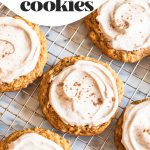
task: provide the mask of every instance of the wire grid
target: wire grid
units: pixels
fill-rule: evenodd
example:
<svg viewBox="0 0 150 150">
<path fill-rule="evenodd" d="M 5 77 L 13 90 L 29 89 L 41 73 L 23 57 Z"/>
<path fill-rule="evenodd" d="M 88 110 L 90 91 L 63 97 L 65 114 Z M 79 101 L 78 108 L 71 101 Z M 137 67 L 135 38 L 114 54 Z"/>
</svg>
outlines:
<svg viewBox="0 0 150 150">
<path fill-rule="evenodd" d="M 83 19 L 72 24 L 59 27 L 50 27 L 40 26 L 46 37 L 47 41 L 49 59 L 44 69 L 45 72 L 49 69 L 61 59 L 65 57 L 77 55 L 82 55 L 89 56 L 107 63 L 118 73 L 124 83 L 125 87 L 125 91 L 122 102 L 119 107 L 119 113 L 117 117 L 112 122 L 108 128 L 102 134 L 95 136 L 84 137 L 80 136 L 73 136 L 65 133 L 65 134 L 51 127 L 51 125 L 46 121 L 41 112 L 37 98 L 38 94 L 38 90 L 39 84 L 41 79 L 38 79 L 33 83 L 26 88 L 21 90 L 17 92 L 10 92 L 0 93 L 0 138 L 1 140 L 13 132 L 17 130 L 21 130 L 26 128 L 39 127 L 51 130 L 59 134 L 67 139 L 71 141 L 72 147 L 73 150 L 115 150 L 116 148 L 114 144 L 113 137 L 113 132 L 117 119 L 120 115 L 125 107 L 131 102 L 136 100 L 145 98 L 150 96 L 150 58 L 148 57 L 143 59 L 143 60 L 133 64 L 124 63 L 110 59 L 110 58 L 102 54 L 92 43 L 88 38 Z M 16 15 L 1 4 L 0 5 L 0 16 L 11 16 Z"/>
</svg>

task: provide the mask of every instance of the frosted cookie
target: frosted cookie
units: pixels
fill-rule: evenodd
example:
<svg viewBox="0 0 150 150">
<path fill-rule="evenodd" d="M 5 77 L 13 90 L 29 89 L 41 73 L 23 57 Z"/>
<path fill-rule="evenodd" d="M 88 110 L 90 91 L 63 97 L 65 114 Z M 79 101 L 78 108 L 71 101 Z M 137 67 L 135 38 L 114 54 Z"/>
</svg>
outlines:
<svg viewBox="0 0 150 150">
<path fill-rule="evenodd" d="M 0 150 L 50 150 L 71 150 L 71 147 L 70 142 L 66 140 L 57 134 L 52 132 L 48 130 L 45 130 L 40 128 L 37 128 L 33 129 L 28 129 L 20 131 L 17 131 L 12 134 L 5 139 L 5 140 L 0 143 L 2 143 L 1 145 L 2 149 Z"/>
<path fill-rule="evenodd" d="M 150 2 L 147 0 L 141 0 L 139 4 L 139 0 L 106 0 L 100 7 L 100 8 L 92 13 L 88 16 L 86 17 L 85 21 L 90 39 L 92 40 L 97 47 L 101 49 L 102 52 L 113 59 L 119 60 L 125 62 L 135 62 L 142 59 L 143 58 L 150 55 Z"/>
<path fill-rule="evenodd" d="M 126 108 L 124 112 L 119 119 L 115 129 L 114 140 L 115 138 L 115 143 L 118 149 L 119 150 L 149 150 L 150 148 L 150 99 L 143 99 L 145 100 L 141 100 L 134 102 L 128 106 Z"/>
<path fill-rule="evenodd" d="M 44 66 L 46 64 L 48 56 L 47 51 L 46 44 L 46 40 L 42 32 L 38 26 L 19 17 L 11 18 L 13 17 L 1 17 L 0 20 L 0 92 L 11 91 L 15 91 L 27 87 L 28 84 L 33 82 L 36 78 L 42 75 Z"/>
<path fill-rule="evenodd" d="M 114 71 L 106 64 L 97 60 L 88 57 L 80 56 L 74 57 L 69 57 L 62 60 L 57 64 L 50 70 L 45 74 L 41 83 L 39 94 L 39 101 L 42 108 L 43 112 L 47 119 L 55 128 L 68 133 L 76 135 L 95 135 L 101 133 L 109 125 L 111 121 L 116 115 L 118 109 L 118 105 L 121 100 L 123 93 L 123 83 Z"/>
</svg>

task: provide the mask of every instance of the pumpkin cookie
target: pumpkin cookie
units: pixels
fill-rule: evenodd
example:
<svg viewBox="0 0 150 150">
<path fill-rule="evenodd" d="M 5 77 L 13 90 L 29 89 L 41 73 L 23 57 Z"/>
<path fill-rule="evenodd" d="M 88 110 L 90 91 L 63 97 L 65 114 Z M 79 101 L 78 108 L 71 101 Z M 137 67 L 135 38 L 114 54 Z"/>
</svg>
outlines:
<svg viewBox="0 0 150 150">
<path fill-rule="evenodd" d="M 142 59 L 143 58 L 150 55 L 150 6 L 148 1 L 143 0 L 139 3 L 138 1 L 128 0 L 122 0 L 124 1 L 116 0 L 107 0 L 99 8 L 88 16 L 86 17 L 85 21 L 87 28 L 89 38 L 90 38 L 97 47 L 101 49 L 102 52 L 113 59 L 125 62 L 128 62 L 132 63 Z"/>
<path fill-rule="evenodd" d="M 2 145 L 1 143 L 2 150 L 13 150 L 18 149 L 16 150 L 28 149 L 26 150 L 31 149 L 36 150 L 41 149 L 46 150 L 50 149 L 65 150 L 71 150 L 71 146 L 69 141 L 66 140 L 57 134 L 50 131 L 51 130 L 46 130 L 39 128 L 35 128 L 33 129 L 28 129 L 20 131 L 17 131 L 12 134 L 9 136 L 3 141 L 1 141 Z"/>
<path fill-rule="evenodd" d="M 48 57 L 47 49 L 46 44 L 46 40 L 42 32 L 38 26 L 32 23 L 27 21 L 20 17 L 17 16 L 13 18 L 11 17 L 1 17 L 0 22 L 0 92 L 12 91 L 16 91 L 21 89 L 27 87 L 27 85 L 31 83 L 37 78 L 42 75 L 44 66 L 46 64 Z"/>
<path fill-rule="evenodd" d="M 112 70 L 110 66 L 104 63 L 92 58 L 81 56 L 76 56 L 74 57 L 69 57 L 63 59 L 44 75 L 43 79 L 40 86 L 39 97 L 39 101 L 42 108 L 43 112 L 47 119 L 52 125 L 54 127 L 64 132 L 67 132 L 71 134 L 89 136 L 98 134 L 104 131 L 111 121 L 116 115 L 118 108 L 119 102 L 121 101 L 124 90 L 124 87 L 122 82 L 116 73 Z"/>
<path fill-rule="evenodd" d="M 114 134 L 114 140 L 118 150 L 128 150 L 126 149 L 135 150 L 140 149 L 149 150 L 150 148 L 150 118 L 150 112 L 149 114 L 150 106 L 150 98 L 147 98 L 147 99 L 136 101 L 131 104 L 128 106 L 126 108 L 122 115 L 120 117 L 116 126 Z"/>
</svg>

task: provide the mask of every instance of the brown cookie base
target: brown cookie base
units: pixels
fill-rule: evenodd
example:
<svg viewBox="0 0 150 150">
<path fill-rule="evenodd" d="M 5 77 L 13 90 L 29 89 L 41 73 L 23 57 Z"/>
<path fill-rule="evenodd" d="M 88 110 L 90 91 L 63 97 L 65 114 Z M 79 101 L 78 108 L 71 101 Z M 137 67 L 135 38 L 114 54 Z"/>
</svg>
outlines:
<svg viewBox="0 0 150 150">
<path fill-rule="evenodd" d="M 23 88 L 25 88 L 36 79 L 42 75 L 43 71 L 43 69 L 48 59 L 48 57 L 46 41 L 45 37 L 42 32 L 38 26 L 30 22 L 29 22 L 18 16 L 14 17 L 17 19 L 21 19 L 25 21 L 28 25 L 32 27 L 32 28 L 37 34 L 40 40 L 41 46 L 41 52 L 39 58 L 39 59 L 36 66 L 34 70 L 28 74 L 20 77 L 12 82 L 8 84 L 9 83 L 0 83 L 0 92 L 17 91 Z"/>
<path fill-rule="evenodd" d="M 114 131 L 114 141 L 118 149 L 119 150 L 126 150 L 121 142 L 122 136 L 122 132 L 123 118 L 125 110 L 124 111 L 120 117 L 117 123 L 116 127 Z M 135 104 L 136 105 L 148 100 L 150 100 L 150 98 L 146 98 L 148 99 L 140 100 L 136 101 L 131 104 Z"/>
<path fill-rule="evenodd" d="M 150 55 L 150 49 L 146 49 L 136 50 L 129 52 L 121 50 L 116 50 L 111 47 L 110 42 L 104 35 L 102 30 L 100 29 L 99 24 L 96 19 L 97 15 L 97 11 L 94 11 L 94 12 L 87 16 L 85 20 L 86 28 L 87 26 L 88 35 L 92 42 L 100 49 L 101 49 L 102 53 L 103 53 L 108 56 L 112 58 L 113 59 L 118 60 L 124 62 L 128 62 L 132 63 L 142 59 L 142 58 Z"/>
<path fill-rule="evenodd" d="M 81 56 L 77 56 L 75 57 L 70 57 L 62 59 L 59 63 L 58 63 L 50 70 L 45 74 L 42 81 L 40 86 L 39 97 L 39 101 L 42 108 L 42 110 L 47 119 L 51 124 L 53 127 L 57 129 L 63 131 L 61 132 L 66 132 L 75 135 L 80 135 L 87 136 L 99 134 L 105 130 L 108 125 L 109 125 L 113 118 L 112 118 L 107 122 L 102 125 L 93 127 L 85 126 L 71 126 L 66 124 L 61 120 L 59 116 L 54 110 L 49 103 L 49 90 L 53 77 L 54 77 L 60 73 L 64 68 L 74 64 L 76 61 L 81 60 L 86 60 L 101 64 L 107 68 L 112 74 L 113 76 L 116 80 L 116 82 L 118 90 L 119 100 L 121 101 L 124 91 L 124 87 L 122 82 L 118 76 L 111 68 L 109 65 L 92 58 Z"/>
<path fill-rule="evenodd" d="M 4 148 L 0 150 L 6 150 L 8 149 L 8 145 L 19 138 L 21 136 L 28 133 L 36 133 L 53 141 L 59 145 L 65 150 L 71 150 L 71 146 L 69 141 L 66 140 L 62 137 L 57 134 L 50 131 L 51 130 L 46 130 L 39 128 L 36 128 L 32 129 L 28 129 L 20 131 L 17 131 L 12 134 L 5 139 L 5 140 L 1 142 L 1 146 L 0 149 L 1 147 Z"/>
</svg>

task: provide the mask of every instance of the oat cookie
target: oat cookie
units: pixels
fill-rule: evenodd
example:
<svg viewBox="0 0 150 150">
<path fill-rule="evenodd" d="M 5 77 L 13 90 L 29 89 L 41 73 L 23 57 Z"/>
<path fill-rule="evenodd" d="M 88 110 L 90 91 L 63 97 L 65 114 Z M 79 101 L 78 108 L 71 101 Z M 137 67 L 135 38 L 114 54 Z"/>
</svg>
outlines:
<svg viewBox="0 0 150 150">
<path fill-rule="evenodd" d="M 118 76 L 111 68 L 109 65 L 92 58 L 81 56 L 74 56 L 76 57 L 71 57 L 65 58 L 63 59 L 59 62 L 50 70 L 45 74 L 42 81 L 40 86 L 39 97 L 39 101 L 43 112 L 47 119 L 51 124 L 51 125 L 57 129 L 61 130 L 61 131 L 76 135 L 82 135 L 86 136 L 95 135 L 100 133 L 103 132 L 110 123 L 112 119 L 116 116 L 117 112 L 117 110 L 115 113 L 113 117 L 106 122 L 101 125 L 93 126 L 87 126 L 89 125 L 82 126 L 78 126 L 76 125 L 72 126 L 63 122 L 59 115 L 60 114 L 57 114 L 49 102 L 49 90 L 52 84 L 54 77 L 55 77 L 68 67 L 72 66 L 73 65 L 77 62 L 82 60 L 83 61 L 88 61 L 92 63 L 94 62 L 95 63 L 100 64 L 108 69 L 111 73 L 114 79 L 118 92 L 118 98 L 119 102 L 121 101 L 124 91 L 124 87 L 122 82 Z M 75 83 L 75 86 L 79 86 L 80 85 L 79 83 Z M 58 92 L 61 93 L 61 92 L 62 91 Z"/>
<path fill-rule="evenodd" d="M 110 0 L 105 3 L 97 10 L 93 12 L 89 15 L 86 17 L 85 22 L 87 29 L 88 35 L 89 37 L 96 46 L 106 55 L 112 58 L 113 59 L 118 60 L 124 62 L 128 62 L 132 63 L 142 59 L 143 58 L 150 55 L 150 48 L 149 44 L 147 40 L 149 38 L 150 39 L 145 33 L 149 32 L 150 25 L 146 29 L 144 24 L 147 20 L 143 19 L 146 14 L 147 9 L 145 9 L 143 14 L 139 12 L 139 16 L 137 19 L 135 11 L 128 11 L 129 7 L 127 3 L 129 2 L 124 0 L 125 1 L 120 2 L 119 0 L 114 2 Z M 135 20 L 136 23 L 137 21 L 138 26 L 135 26 L 135 23 L 133 23 L 133 17 Z M 141 11 L 140 7 L 142 7 L 138 3 L 139 7 L 135 10 L 137 10 Z M 120 7 L 117 7 L 117 3 L 120 3 Z M 133 9 L 134 3 L 130 8 Z M 131 17 L 125 15 L 128 14 L 129 14 L 129 12 Z M 124 10 L 124 5 L 127 9 Z M 129 37 L 129 36 L 132 32 L 132 36 Z M 137 28 L 137 27 L 141 27 L 142 28 Z M 146 40 L 143 40 L 143 38 L 146 39 Z M 147 23 L 149 24 L 149 20 Z M 147 32 L 144 30 L 148 30 Z M 144 3 L 146 2 L 141 2 Z"/>
<path fill-rule="evenodd" d="M 36 61 L 35 67 L 32 71 L 24 75 L 22 75 L 18 77 L 12 81 L 8 82 L 2 82 L 2 78 L 8 77 L 8 75 L 5 76 L 6 75 L 2 74 L 0 85 L 0 92 L 12 91 L 16 91 L 26 87 L 36 79 L 42 75 L 43 71 L 43 69 L 47 61 L 48 57 L 46 42 L 46 39 L 42 32 L 38 26 L 38 25 L 32 23 L 18 16 L 13 17 L 17 20 L 23 20 L 22 22 L 23 26 L 26 22 L 26 26 L 30 26 L 35 32 L 38 35 L 36 35 L 39 39 L 40 50 L 37 62 Z M 17 28 L 14 27 L 18 25 L 14 25 L 13 31 L 19 30 L 20 32 L 20 36 L 25 39 L 27 39 L 27 35 L 22 36 L 24 32 L 20 31 L 19 28 L 15 29 Z M 21 48 L 22 46 L 22 42 L 20 45 L 19 36 L 16 36 L 16 44 L 18 41 L 18 44 Z M 6 56 L 6 60 L 8 59 L 10 62 L 10 57 L 8 56 L 7 55 L 12 54 L 10 53 L 5 52 Z M 27 69 L 33 65 L 30 63 L 29 62 L 28 67 L 26 66 L 25 65 L 26 69 Z M 35 35 L 33 37 L 33 43 L 32 48 L 37 46 L 33 44 L 34 43 Z M 22 54 L 21 53 L 19 57 L 17 54 L 18 61 L 20 56 L 21 58 L 22 56 Z M 7 17 L 3 19 L 9 20 L 12 17 L 8 18 Z M 28 28 L 27 32 L 34 32 L 29 29 Z M 5 44 L 4 41 L 1 41 L 3 45 Z M 26 58 L 23 60 L 21 61 L 27 61 L 25 60 L 29 58 Z M 26 53 L 25 51 L 25 47 L 23 47 L 24 49 L 24 53 Z M 12 76 L 10 75 L 11 78 L 14 74 L 12 74 Z M 34 57 L 35 54 L 32 54 L 33 56 Z M 26 43 L 27 43 L 27 41 L 23 42 Z M 5 37 L 5 33 L 3 33 L 4 35 Z M 18 50 L 19 52 L 19 48 L 18 46 Z M 11 67 L 12 73 L 13 71 Z M 11 44 L 7 44 L 10 45 L 11 47 Z M 4 58 L 5 56 L 5 55 L 3 56 Z M 32 60 L 33 58 L 30 58 Z M 5 47 L 7 48 L 6 45 Z M 15 73 L 17 74 L 16 71 Z M 19 34 L 18 32 L 17 34 Z M 28 61 L 30 61 L 29 59 Z M 8 74 L 8 72 L 6 73 Z M 0 75 L 1 77 L 1 73 Z M 15 38 L 15 35 L 14 36 Z M 13 54 L 13 51 L 12 52 Z M 5 60 L 4 61 L 6 62 Z"/>
<path fill-rule="evenodd" d="M 35 128 L 31 129 L 27 129 L 19 131 L 17 131 L 8 136 L 7 138 L 2 141 L 1 140 L 2 146 L 2 150 L 7 150 L 9 145 L 10 144 L 22 136 L 30 133 L 35 133 L 44 137 L 54 142 L 60 146 L 65 150 L 71 150 L 71 146 L 69 141 L 66 140 L 62 137 L 57 134 L 52 132 L 49 130 L 47 130 L 39 128 Z"/>
<path fill-rule="evenodd" d="M 114 131 L 114 141 L 118 149 L 119 150 L 125 150 L 125 148 L 121 141 L 122 139 L 122 132 L 123 120 L 124 114 L 126 110 L 126 108 L 120 117 L 117 123 L 116 127 Z M 131 104 L 137 105 L 146 101 L 149 101 L 150 99 L 150 98 L 145 99 L 136 101 L 135 101 Z"/>
</svg>

